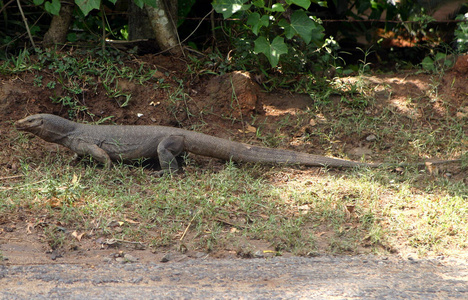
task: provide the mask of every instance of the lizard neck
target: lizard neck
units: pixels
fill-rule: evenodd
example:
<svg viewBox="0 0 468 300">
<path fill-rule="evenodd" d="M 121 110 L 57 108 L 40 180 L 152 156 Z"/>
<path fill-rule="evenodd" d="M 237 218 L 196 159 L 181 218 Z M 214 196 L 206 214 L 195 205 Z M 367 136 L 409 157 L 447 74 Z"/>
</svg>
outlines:
<svg viewBox="0 0 468 300">
<path fill-rule="evenodd" d="M 70 135 L 76 128 L 78 124 L 60 117 L 54 116 L 48 116 L 44 121 L 43 125 L 40 129 L 39 136 L 45 140 L 49 142 L 59 143 L 61 144 L 65 143 L 67 139 Z"/>
</svg>

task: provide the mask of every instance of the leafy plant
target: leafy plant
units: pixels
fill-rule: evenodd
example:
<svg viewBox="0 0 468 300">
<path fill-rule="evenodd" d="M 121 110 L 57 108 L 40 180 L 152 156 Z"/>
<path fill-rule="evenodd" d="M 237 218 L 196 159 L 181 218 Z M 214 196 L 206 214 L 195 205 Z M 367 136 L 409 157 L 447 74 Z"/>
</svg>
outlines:
<svg viewBox="0 0 468 300">
<path fill-rule="evenodd" d="M 245 30 L 258 37 L 254 40 L 254 52 L 258 54 L 262 53 L 268 60 L 272 68 L 276 67 L 280 61 L 280 57 L 288 53 L 295 46 L 302 44 L 306 46 L 313 44 L 317 47 L 323 46 L 324 29 L 317 18 L 310 16 L 307 10 L 313 2 L 323 6 L 327 6 L 325 2 L 311 0 L 286 0 L 285 2 L 273 3 L 262 0 L 253 1 L 243 0 L 214 0 L 212 4 L 216 12 L 221 13 L 226 20 L 234 15 L 239 16 L 246 25 Z"/>
<path fill-rule="evenodd" d="M 100 10 L 102 4 L 102 0 L 74 0 L 75 3 L 79 8 L 85 17 L 94 9 Z M 61 2 L 58 0 L 52 0 L 48 1 L 42 0 L 33 0 L 33 3 L 38 6 L 44 5 L 44 9 L 53 15 L 59 15 L 61 7 Z M 156 8 L 156 0 L 134 0 L 135 4 L 142 9 L 145 4 Z M 109 0 L 114 5 L 118 0 Z"/>
<path fill-rule="evenodd" d="M 19 51 L 19 53 L 16 57 L 14 56 L 4 61 L 2 65 L 0 65 L 0 74 L 8 74 L 17 73 L 21 72 L 34 70 L 38 68 L 38 66 L 31 62 L 30 54 L 28 50 L 24 49 Z"/>
<path fill-rule="evenodd" d="M 468 52 L 468 13 L 464 13 L 466 14 L 461 14 L 455 18 L 457 19 L 455 20 L 465 21 L 458 23 L 457 29 L 454 32 L 457 44 L 458 51 L 462 53 Z"/>
<path fill-rule="evenodd" d="M 434 55 L 425 57 L 421 63 L 422 68 L 427 71 L 432 72 L 438 73 L 439 71 L 444 70 L 453 66 L 455 62 L 453 57 L 448 55 L 445 53 L 438 52 Z"/>
</svg>

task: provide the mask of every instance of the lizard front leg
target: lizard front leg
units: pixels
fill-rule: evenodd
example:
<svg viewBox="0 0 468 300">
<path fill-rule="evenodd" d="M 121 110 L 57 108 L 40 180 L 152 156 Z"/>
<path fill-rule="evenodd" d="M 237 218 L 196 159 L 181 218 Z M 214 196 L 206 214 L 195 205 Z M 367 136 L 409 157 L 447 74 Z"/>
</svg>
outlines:
<svg viewBox="0 0 468 300">
<path fill-rule="evenodd" d="M 110 169 L 112 165 L 112 163 L 111 159 L 107 153 L 107 152 L 95 144 L 79 143 L 76 148 L 72 150 L 79 155 L 90 155 L 91 157 L 104 164 L 105 168 Z"/>
<path fill-rule="evenodd" d="M 157 148 L 158 156 L 159 161 L 162 169 L 159 173 L 159 176 L 169 172 L 170 173 L 178 170 L 179 167 L 177 161 L 176 157 L 184 150 L 184 136 L 170 136 L 165 138 L 159 143 Z"/>
</svg>

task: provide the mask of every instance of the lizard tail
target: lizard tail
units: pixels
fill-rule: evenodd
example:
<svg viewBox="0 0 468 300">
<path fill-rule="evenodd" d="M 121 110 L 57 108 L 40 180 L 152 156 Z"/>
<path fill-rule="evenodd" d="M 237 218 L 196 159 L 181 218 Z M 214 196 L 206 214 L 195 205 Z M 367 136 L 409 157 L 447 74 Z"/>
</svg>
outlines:
<svg viewBox="0 0 468 300">
<path fill-rule="evenodd" d="M 365 163 L 304 153 L 294 151 L 261 147 L 230 141 L 223 139 L 198 133 L 190 137 L 185 137 L 187 141 L 185 146 L 187 151 L 197 154 L 227 160 L 231 160 L 239 162 L 270 163 L 288 164 L 291 165 L 296 164 L 308 166 L 318 166 L 344 168 L 361 167 L 378 167 L 380 164 Z"/>
</svg>

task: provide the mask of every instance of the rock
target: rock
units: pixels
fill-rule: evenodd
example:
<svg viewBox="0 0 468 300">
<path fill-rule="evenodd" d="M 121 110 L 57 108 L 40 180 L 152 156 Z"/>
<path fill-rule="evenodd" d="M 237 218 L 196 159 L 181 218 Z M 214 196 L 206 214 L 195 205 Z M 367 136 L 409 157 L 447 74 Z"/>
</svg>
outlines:
<svg viewBox="0 0 468 300">
<path fill-rule="evenodd" d="M 127 260 L 123 257 L 117 257 L 115 260 L 115 261 L 120 263 L 123 264 L 127 262 Z"/>
<path fill-rule="evenodd" d="M 352 154 L 360 157 L 366 155 L 371 155 L 373 153 L 372 150 L 366 147 L 358 147 L 351 149 L 351 151 L 350 151 Z"/>
<path fill-rule="evenodd" d="M 467 74 L 468 72 L 468 55 L 462 55 L 464 56 L 459 56 L 456 61 L 454 66 L 453 66 L 452 70 L 460 74 L 461 75 Z"/>
<path fill-rule="evenodd" d="M 51 258 L 52 260 L 56 260 L 57 258 L 61 258 L 62 256 L 62 254 L 56 249 L 52 251 L 51 254 Z"/>
<path fill-rule="evenodd" d="M 125 259 L 129 262 L 136 262 L 140 259 L 132 255 L 127 253 L 127 254 L 124 255 L 124 259 Z"/>
<path fill-rule="evenodd" d="M 259 250 L 255 252 L 254 251 L 253 257 L 258 258 L 263 258 L 264 256 L 264 255 L 263 251 Z"/>
<path fill-rule="evenodd" d="M 220 108 L 225 115 L 236 117 L 247 116 L 254 111 L 261 111 L 262 107 L 259 101 L 258 96 L 260 89 L 257 83 L 255 83 L 250 73 L 246 72 L 236 71 L 231 73 L 225 74 L 214 78 L 209 81 L 207 87 L 207 91 L 210 96 L 210 105 Z"/>
<path fill-rule="evenodd" d="M 171 256 L 170 253 L 166 253 L 162 258 L 160 261 L 161 262 L 166 263 L 164 262 L 168 262 L 171 260 Z"/>
<path fill-rule="evenodd" d="M 377 140 L 377 136 L 373 134 L 369 135 L 366 137 L 366 139 L 367 141 L 372 142 Z"/>
</svg>

